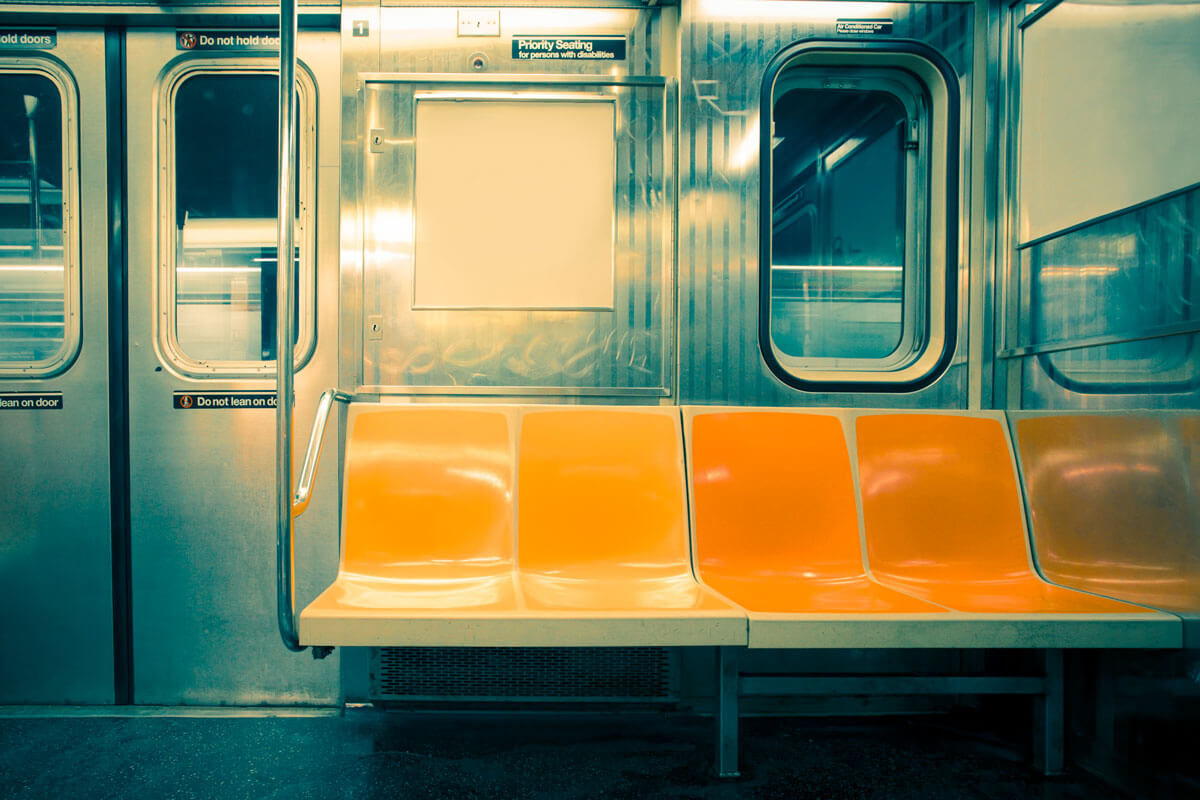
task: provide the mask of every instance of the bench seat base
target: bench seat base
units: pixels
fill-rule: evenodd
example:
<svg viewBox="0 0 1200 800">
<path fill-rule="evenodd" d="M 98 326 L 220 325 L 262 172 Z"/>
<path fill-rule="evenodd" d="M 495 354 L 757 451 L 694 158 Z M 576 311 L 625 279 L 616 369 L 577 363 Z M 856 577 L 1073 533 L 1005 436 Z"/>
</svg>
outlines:
<svg viewBox="0 0 1200 800">
<path fill-rule="evenodd" d="M 803 648 L 822 649 L 855 648 L 1112 648 L 1147 649 L 1179 648 L 1182 638 L 1181 621 L 1173 615 L 1156 612 L 1121 614 L 1044 613 L 965 613 L 948 611 L 943 613 L 886 614 L 793 614 L 749 612 L 749 648 Z"/>
<path fill-rule="evenodd" d="M 592 592 L 577 591 L 563 595 L 563 604 L 556 606 L 546 592 L 527 598 L 509 579 L 474 585 L 476 604 L 466 604 L 462 585 L 451 590 L 443 586 L 440 602 L 434 587 L 407 586 L 399 592 L 395 583 L 365 581 L 341 577 L 300 614 L 299 631 L 301 644 L 340 646 L 500 646 L 509 647 L 626 646 L 744 646 L 747 641 L 746 615 L 706 587 L 693 583 L 690 591 L 681 597 L 678 581 L 670 581 L 677 606 L 638 605 L 639 596 L 649 602 L 655 594 L 615 593 L 600 585 Z M 579 601 L 593 600 L 591 607 Z"/>
</svg>

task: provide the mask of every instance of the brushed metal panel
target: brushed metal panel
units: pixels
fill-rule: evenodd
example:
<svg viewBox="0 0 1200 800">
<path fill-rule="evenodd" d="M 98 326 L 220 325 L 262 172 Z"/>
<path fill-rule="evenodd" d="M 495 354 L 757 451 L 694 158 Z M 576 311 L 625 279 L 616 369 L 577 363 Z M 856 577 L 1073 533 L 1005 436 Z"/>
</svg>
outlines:
<svg viewBox="0 0 1200 800">
<path fill-rule="evenodd" d="M 544 73 L 610 75 L 660 75 L 663 69 L 663 16 L 675 13 L 668 9 L 536 7 L 505 7 L 500 9 L 500 37 L 457 37 L 457 7 L 449 5 L 444 7 L 385 7 L 379 10 L 381 30 L 380 44 L 381 70 L 389 72 L 449 73 Z M 627 56 L 625 61 L 551 60 L 516 60 L 512 58 L 511 42 L 514 35 L 530 36 L 627 36 Z M 474 62 L 476 56 L 482 56 L 486 65 L 479 71 Z"/>
<path fill-rule="evenodd" d="M 1194 382 L 1189 388 L 1185 383 L 1182 391 L 1171 391 L 1170 386 L 1149 384 L 1140 391 L 1130 391 L 1128 384 L 1122 390 L 1100 393 L 1084 390 L 1078 384 L 1063 386 L 1063 373 L 1056 370 L 1050 358 L 1062 354 L 1052 353 L 1009 359 L 1010 382 L 1017 387 L 1009 404 L 1022 409 L 1043 410 L 1200 409 L 1200 390 Z M 1186 334 L 1148 340 L 1144 342 L 1160 347 L 1167 362 L 1187 368 L 1188 373 L 1195 374 L 1194 366 L 1200 356 L 1200 335 Z M 1087 356 L 1083 364 L 1092 367 L 1092 378 L 1116 366 L 1120 369 L 1120 345 L 1109 345 L 1077 350 Z M 1152 368 L 1140 375 L 1145 379 L 1153 380 L 1155 373 Z M 1123 370 L 1127 376 L 1135 371 Z"/>
<path fill-rule="evenodd" d="M 1200 195 L 1196 187 L 1160 198 L 1162 192 L 1195 182 L 1200 175 L 1187 176 L 1188 160 L 1171 157 L 1172 140 L 1189 135 L 1190 107 L 1170 100 L 1194 92 L 1183 77 L 1196 67 L 1191 49 L 1175 37 L 1195 21 L 1195 2 L 1108 7 L 1057 4 L 1020 31 L 1009 18 L 1002 66 L 1010 128 L 1001 171 L 1008 207 L 1001 223 L 1002 296 L 997 313 L 1002 360 L 997 383 L 1005 405 L 1027 409 L 1143 409 L 1200 407 L 1200 342 L 1195 314 L 1196 288 L 1187 271 L 1196 258 L 1194 234 Z M 1082 101 L 1098 85 L 1105 85 L 1105 101 L 1075 115 L 1060 128 L 1063 133 L 1084 122 L 1102 133 L 1076 148 L 1060 163 L 1044 163 L 1052 148 L 1063 148 L 1058 133 L 1044 130 L 1048 119 Z M 1103 167 L 1083 175 L 1077 159 L 1097 144 L 1106 150 Z M 1157 106 L 1144 115 L 1129 110 L 1150 96 Z M 1054 181 L 1069 187 L 1072 195 L 1056 205 Z M 1124 73 L 1116 79 L 1096 82 L 1096 73 L 1113 69 Z M 1079 68 L 1097 57 L 1106 61 L 1100 70 Z M 1111 112 L 1119 124 L 1097 126 L 1097 120 Z M 1067 93 L 1068 102 L 1050 103 L 1050 96 Z M 1144 124 L 1156 128 L 1144 137 L 1138 132 Z M 1121 24 L 1137 16 L 1145 25 Z M 1060 59 L 1068 57 L 1077 59 L 1064 68 Z M 1031 235 L 1052 234 L 1030 242 Z M 1148 95 L 1142 85 L 1156 86 Z M 1014 190 L 1020 177 L 1021 197 Z"/>
<path fill-rule="evenodd" d="M 1091 337 L 1136 335 L 1150 329 L 1188 323 L 1200 329 L 1200 291 L 1191 274 L 1200 253 L 1192 232 L 1200 220 L 1200 188 L 1131 211 L 1019 250 L 1020 269 L 1027 274 L 1033 294 L 1030 323 L 1019 344 L 1068 343 Z"/>
<path fill-rule="evenodd" d="M 128 33 L 128 101 L 130 246 L 130 326 L 131 500 L 134 628 L 135 700 L 141 704 L 326 704 L 339 700 L 337 655 L 320 662 L 285 650 L 275 625 L 273 416 L 271 411 L 176 411 L 170 406 L 173 390 L 273 390 L 273 380 L 189 379 L 174 374 L 157 353 L 152 307 L 157 228 L 154 163 L 135 154 L 154 154 L 157 81 L 165 66 L 177 59 L 173 31 L 139 30 Z M 337 381 L 338 190 L 340 137 L 339 42 L 336 32 L 301 32 L 297 54 L 317 80 L 317 345 L 312 359 L 296 374 L 296 460 L 301 460 L 319 393 Z M 336 571 L 338 500 L 336 469 L 319 472 L 311 505 L 296 526 L 297 601 L 302 607 L 330 582 Z M 333 425 L 326 432 L 327 456 L 337 445 Z"/>
<path fill-rule="evenodd" d="M 1004 407 L 995 386 L 996 368 L 995 352 L 996 332 L 1001 328 L 998 262 L 998 249 L 1005 240 L 1001 236 L 1004 182 L 1001 119 L 1005 119 L 1004 108 L 1006 97 L 1002 92 L 1001 14 L 985 2 L 977 2 L 973 22 L 975 33 L 973 74 L 979 77 L 973 82 L 970 102 L 974 137 L 968 144 L 971 155 L 968 174 L 972 200 L 969 265 L 970 296 L 968 346 L 968 409 Z"/>
<path fill-rule="evenodd" d="M 358 296 L 343 294 L 344 314 L 361 315 L 361 371 L 356 388 L 371 393 L 506 394 L 523 391 L 549 395 L 630 394 L 661 398 L 671 393 L 674 382 L 673 232 L 675 87 L 672 82 L 629 81 L 661 76 L 663 41 L 673 29 L 672 9 L 502 8 L 500 37 L 458 37 L 455 8 L 385 8 L 380 11 L 382 74 L 358 74 L 361 100 L 355 118 L 361 172 L 345 179 L 359 184 L 356 205 L 363 245 L 360 265 L 344 263 L 343 289 L 362 271 Z M 413 296 L 414 110 L 417 95 L 432 92 L 531 98 L 544 94 L 609 100 L 615 105 L 617 162 L 615 268 L 616 297 L 613 311 L 415 309 Z M 626 36 L 626 61 L 549 60 L 525 61 L 511 58 L 512 35 Z M 579 84 L 581 76 L 595 76 L 595 83 Z M 472 66 L 476 55 L 483 59 L 482 71 Z"/>
<path fill-rule="evenodd" d="M 759 350 L 759 115 L 762 79 L 769 61 L 788 45 L 812 39 L 836 40 L 835 17 L 844 16 L 836 4 L 786 4 L 710 0 L 683 6 L 681 58 L 678 243 L 679 351 L 680 402 L 778 405 L 963 408 L 967 406 L 967 275 L 965 249 L 959 246 L 957 351 L 948 370 L 929 387 L 912 393 L 808 393 L 785 386 L 767 369 Z M 940 52 L 956 70 L 963 102 L 961 120 L 970 120 L 973 34 L 969 4 L 888 4 L 884 13 L 894 20 L 893 36 L 924 42 Z M 965 242 L 970 205 L 966 198 L 970 183 L 960 182 L 958 240 Z M 962 175 L 970 159 L 970 137 L 964 124 L 956 162 Z M 862 7 L 855 6 L 854 17 L 862 17 Z"/>
<path fill-rule="evenodd" d="M 59 29 L 57 47 L 51 52 L 73 75 L 78 93 L 79 177 L 81 182 L 82 348 L 71 368 L 46 380 L 0 380 L 0 391 L 62 391 L 65 405 L 60 411 L 0 411 L 0 592 L 11 608 L 0 623 L 0 635 L 7 644 L 0 666 L 0 703 L 111 703 L 114 699 L 108 395 L 107 210 L 104 32 Z"/>
<path fill-rule="evenodd" d="M 933 620 L 911 619 L 889 619 L 879 622 L 862 619 L 861 614 L 852 619 L 823 619 L 810 624 L 751 618 L 751 648 L 843 648 L 848 641 L 859 647 L 912 648 L 917 641 L 920 647 L 941 648 L 1031 649 L 1064 648 L 1177 649 L 1182 641 L 1182 625 L 1177 617 L 1166 613 L 1124 614 L 971 614 L 951 612 Z M 914 660 L 906 655 L 905 672 L 913 669 Z"/>
<path fill-rule="evenodd" d="M 1200 222 L 1200 190 L 1192 190 L 1051 238 L 1019 250 L 1014 260 L 1015 276 L 1029 291 L 1021 296 L 1017 341 L 1001 357 L 1026 357 L 1023 407 L 1073 407 L 1079 403 L 1121 408 L 1136 398 L 1148 398 L 1148 406 L 1190 408 L 1200 403 L 1200 290 L 1192 274 L 1199 253 L 1193 231 Z"/>
<path fill-rule="evenodd" d="M 362 385 L 362 349 L 364 336 L 361 298 L 364 254 L 363 245 L 363 216 L 359 208 L 363 169 L 367 151 L 356 132 L 371 129 L 361 117 L 362 94 L 359 74 L 380 71 L 380 11 L 378 2 L 370 0 L 345 0 L 342 5 L 341 50 L 341 105 L 339 229 L 339 291 L 346 302 L 339 304 L 339 350 L 338 385 L 346 389 Z M 343 429 L 339 434 L 339 449 L 345 441 Z M 339 450 L 339 466 L 343 453 Z"/>
</svg>

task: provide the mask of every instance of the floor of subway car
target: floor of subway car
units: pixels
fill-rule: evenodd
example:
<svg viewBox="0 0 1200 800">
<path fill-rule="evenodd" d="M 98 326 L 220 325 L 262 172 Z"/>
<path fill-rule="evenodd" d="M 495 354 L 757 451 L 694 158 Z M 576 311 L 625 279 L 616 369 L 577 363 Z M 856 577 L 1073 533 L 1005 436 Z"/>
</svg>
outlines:
<svg viewBox="0 0 1200 800">
<path fill-rule="evenodd" d="M 976 721 L 942 717 L 830 719 L 808 718 L 751 718 L 742 720 L 742 778 L 723 781 L 712 776 L 712 720 L 689 715 L 631 713 L 388 713 L 365 709 L 338 716 L 280 717 L 180 717 L 159 716 L 40 718 L 0 714 L 0 796 L 7 798 L 391 798 L 645 798 L 943 798 L 993 800 L 1044 798 L 1059 800 L 1120 796 L 1082 773 L 1042 780 L 1031 771 L 1016 741 L 983 733 Z"/>
</svg>

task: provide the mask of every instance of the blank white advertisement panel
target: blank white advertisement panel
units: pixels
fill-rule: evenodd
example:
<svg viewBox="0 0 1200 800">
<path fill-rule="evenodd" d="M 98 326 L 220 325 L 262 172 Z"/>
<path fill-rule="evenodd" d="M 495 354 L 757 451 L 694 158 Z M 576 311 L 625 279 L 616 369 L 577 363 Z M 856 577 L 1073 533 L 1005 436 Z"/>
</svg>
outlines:
<svg viewBox="0 0 1200 800">
<path fill-rule="evenodd" d="M 415 308 L 612 309 L 614 301 L 615 109 L 612 101 L 583 99 L 496 99 L 440 97 L 417 97 L 415 126 L 414 299 Z"/>
<path fill-rule="evenodd" d="M 1113 2 L 1063 2 L 1023 31 L 1020 91 L 1021 135 L 1020 168 L 1020 239 L 1024 243 L 1200 182 L 1200 2 L 1117 3 Z"/>
</svg>

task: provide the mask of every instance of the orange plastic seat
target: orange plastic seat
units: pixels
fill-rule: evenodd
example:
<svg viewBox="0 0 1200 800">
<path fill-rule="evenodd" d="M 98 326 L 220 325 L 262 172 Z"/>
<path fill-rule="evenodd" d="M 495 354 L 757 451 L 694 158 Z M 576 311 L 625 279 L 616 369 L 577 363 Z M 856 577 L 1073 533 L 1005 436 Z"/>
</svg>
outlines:
<svg viewBox="0 0 1200 800">
<path fill-rule="evenodd" d="M 519 448 L 518 556 L 520 596 L 531 613 L 562 619 L 590 618 L 625 623 L 617 629 L 628 643 L 689 644 L 745 644 L 745 613 L 698 583 L 692 576 L 679 412 L 674 408 L 622 409 L 562 408 L 524 411 Z"/>
<path fill-rule="evenodd" d="M 705 582 L 749 611 L 795 614 L 824 613 L 943 612 L 941 608 L 872 581 L 864 568 L 852 474 L 841 422 L 836 416 L 806 413 L 735 411 L 712 413 L 696 412 L 691 418 L 691 461 L 696 549 L 700 576 Z"/>
<path fill-rule="evenodd" d="M 1189 429 L 1197 421 L 1164 415 L 1040 415 L 1016 420 L 1015 424 L 1039 566 L 1047 578 L 1057 583 L 1166 610 L 1200 613 L 1200 510 L 1197 505 L 1194 465 L 1200 440 Z"/>
<path fill-rule="evenodd" d="M 513 572 L 513 479 L 511 433 L 513 413 L 503 410 L 419 407 L 363 410 L 351 417 L 346 450 L 342 561 L 336 581 L 300 614 L 299 627 L 301 642 L 338 645 L 413 644 L 469 644 L 478 636 L 474 621 L 515 615 L 518 609 Z"/>
<path fill-rule="evenodd" d="M 342 561 L 336 581 L 299 615 L 301 643 L 350 646 L 475 646 L 726 645 L 746 644 L 745 613 L 696 582 L 691 573 L 679 415 L 677 409 L 639 409 L 406 406 L 352 411 L 346 451 Z"/>
<path fill-rule="evenodd" d="M 957 611 L 980 613 L 1149 614 L 1145 609 L 1049 584 L 1032 570 L 1013 463 L 1001 418 L 924 414 L 861 415 L 857 421 L 857 444 L 868 559 L 873 575 L 882 582 Z"/>
</svg>

